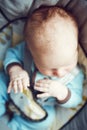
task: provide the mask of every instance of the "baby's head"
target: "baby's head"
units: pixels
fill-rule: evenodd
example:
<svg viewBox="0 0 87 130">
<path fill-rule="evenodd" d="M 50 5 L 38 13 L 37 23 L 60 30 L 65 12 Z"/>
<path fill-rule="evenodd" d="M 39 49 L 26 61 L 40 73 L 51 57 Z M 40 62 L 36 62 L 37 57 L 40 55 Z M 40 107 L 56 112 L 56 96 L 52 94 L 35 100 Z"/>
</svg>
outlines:
<svg viewBox="0 0 87 130">
<path fill-rule="evenodd" d="M 41 8 L 36 10 L 31 16 L 28 20 L 25 26 L 25 31 L 24 29 L 25 35 L 25 39 L 27 43 L 28 48 L 30 51 L 32 55 L 36 66 L 41 73 L 45 75 L 52 76 L 56 76 L 61 77 L 67 74 L 68 73 L 76 66 L 77 62 L 78 52 L 77 53 L 78 35 L 78 28 L 75 19 L 68 13 L 62 9 L 58 7 L 44 7 L 46 8 Z"/>
</svg>

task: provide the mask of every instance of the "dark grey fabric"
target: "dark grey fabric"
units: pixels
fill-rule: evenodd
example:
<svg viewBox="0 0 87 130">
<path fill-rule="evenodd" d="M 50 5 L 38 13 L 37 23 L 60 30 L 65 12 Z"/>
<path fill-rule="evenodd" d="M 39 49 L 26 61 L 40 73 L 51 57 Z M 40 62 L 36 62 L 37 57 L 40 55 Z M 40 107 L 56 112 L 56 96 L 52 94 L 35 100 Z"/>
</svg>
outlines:
<svg viewBox="0 0 87 130">
<path fill-rule="evenodd" d="M 65 125 L 63 126 L 64 127 L 59 130 L 87 130 L 87 102 L 82 109 L 74 116 L 74 118 Z"/>
</svg>

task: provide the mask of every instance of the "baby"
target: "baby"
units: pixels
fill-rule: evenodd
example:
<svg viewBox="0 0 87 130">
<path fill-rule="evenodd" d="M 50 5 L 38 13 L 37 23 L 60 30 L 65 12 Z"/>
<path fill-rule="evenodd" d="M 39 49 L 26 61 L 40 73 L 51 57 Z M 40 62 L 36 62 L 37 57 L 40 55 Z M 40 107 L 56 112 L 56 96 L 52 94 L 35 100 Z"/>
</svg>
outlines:
<svg viewBox="0 0 87 130">
<path fill-rule="evenodd" d="M 25 25 L 24 32 L 25 43 L 24 41 L 18 45 L 14 48 L 10 48 L 7 53 L 4 62 L 4 67 L 10 77 L 10 81 L 8 89 L 8 93 L 10 93 L 12 89 L 13 89 L 16 94 L 18 91 L 23 92 L 23 90 L 27 90 L 27 86 L 31 86 L 32 81 L 34 84 L 33 89 L 34 93 L 37 92 L 36 96 L 37 96 L 38 99 L 44 99 L 44 98 L 48 99 L 47 102 L 54 102 L 54 100 L 49 100 L 53 98 L 56 99 L 57 104 L 66 107 L 76 107 L 82 100 L 82 88 L 83 84 L 84 76 L 82 71 L 77 64 L 78 58 L 78 28 L 77 24 L 75 20 L 72 15 L 62 9 L 57 7 L 41 7 L 33 12 L 33 13 L 28 19 Z M 45 110 L 49 113 L 48 115 L 49 117 L 52 113 L 51 106 L 48 106 L 50 107 L 44 105 Z M 36 127 L 41 130 L 42 127 Z M 40 92 L 42 93 L 37 93 Z"/>
</svg>

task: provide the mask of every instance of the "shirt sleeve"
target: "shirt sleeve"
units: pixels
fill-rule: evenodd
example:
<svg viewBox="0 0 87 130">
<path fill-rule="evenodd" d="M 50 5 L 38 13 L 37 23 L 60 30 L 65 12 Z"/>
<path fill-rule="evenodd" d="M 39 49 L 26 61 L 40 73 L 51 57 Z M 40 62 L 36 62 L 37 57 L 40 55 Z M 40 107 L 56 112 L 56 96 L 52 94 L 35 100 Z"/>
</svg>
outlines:
<svg viewBox="0 0 87 130">
<path fill-rule="evenodd" d="M 59 104 L 59 105 L 67 108 L 71 108 L 72 107 L 73 108 L 78 106 L 76 105 L 79 105 L 82 101 L 82 97 L 83 87 L 84 75 L 82 71 L 82 69 L 78 74 L 77 76 L 76 74 L 76 76 L 71 82 L 67 84 L 67 88 L 70 90 L 71 94 L 70 98 L 67 102 L 63 104 Z"/>
<path fill-rule="evenodd" d="M 12 48 L 10 48 L 8 49 L 3 63 L 5 71 L 6 71 L 7 66 L 10 64 L 14 63 L 18 63 L 22 65 L 23 66 L 24 50 L 25 43 L 23 42 L 21 42 L 21 43 Z"/>
</svg>

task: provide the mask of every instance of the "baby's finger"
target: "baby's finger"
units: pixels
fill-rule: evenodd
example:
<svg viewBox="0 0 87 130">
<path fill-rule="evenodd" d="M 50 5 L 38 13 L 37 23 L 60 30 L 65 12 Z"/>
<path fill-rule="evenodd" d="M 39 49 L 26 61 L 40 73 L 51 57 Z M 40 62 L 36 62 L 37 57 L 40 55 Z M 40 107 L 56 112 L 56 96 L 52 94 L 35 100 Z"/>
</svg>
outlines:
<svg viewBox="0 0 87 130">
<path fill-rule="evenodd" d="M 17 93 L 18 92 L 17 81 L 13 81 L 12 84 L 14 92 Z"/>
<path fill-rule="evenodd" d="M 30 87 L 30 82 L 28 78 L 27 81 L 27 86 Z"/>
<path fill-rule="evenodd" d="M 28 79 L 22 79 L 23 88 L 26 90 L 29 86 L 29 82 Z"/>
<path fill-rule="evenodd" d="M 23 82 L 26 82 L 26 84 L 29 88 L 30 84 L 30 81 L 28 77 L 27 77 L 23 79 Z"/>
<path fill-rule="evenodd" d="M 42 92 L 48 92 L 50 90 L 46 87 L 39 87 L 35 86 L 35 88 L 34 86 L 35 90 Z"/>
<path fill-rule="evenodd" d="M 49 93 L 41 93 L 43 94 L 38 94 L 37 97 L 40 98 L 46 98 L 50 97 Z"/>
<path fill-rule="evenodd" d="M 23 92 L 23 85 L 21 80 L 18 80 L 17 83 L 18 90 L 21 92 Z"/>
<path fill-rule="evenodd" d="M 43 87 L 48 89 L 49 88 L 49 84 L 47 83 L 37 83 L 39 82 L 35 83 L 35 86 L 39 87 Z"/>
<path fill-rule="evenodd" d="M 12 80 L 9 84 L 7 91 L 9 94 L 11 92 L 12 86 Z"/>
<path fill-rule="evenodd" d="M 45 84 L 50 84 L 51 80 L 49 79 L 41 79 L 43 80 L 39 80 L 35 83 L 38 84 L 40 83 Z"/>
</svg>

